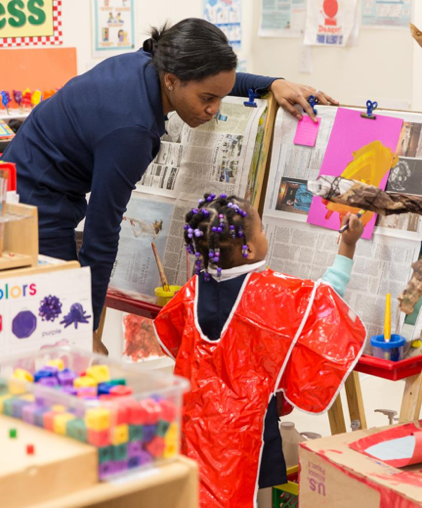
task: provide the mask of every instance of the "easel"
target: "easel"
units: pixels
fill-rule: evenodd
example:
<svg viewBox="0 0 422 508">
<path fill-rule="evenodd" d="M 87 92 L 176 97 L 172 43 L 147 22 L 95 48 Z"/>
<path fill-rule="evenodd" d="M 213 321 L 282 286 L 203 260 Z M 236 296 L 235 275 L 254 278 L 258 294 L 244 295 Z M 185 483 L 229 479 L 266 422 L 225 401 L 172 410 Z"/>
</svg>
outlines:
<svg viewBox="0 0 422 508">
<path fill-rule="evenodd" d="M 359 429 L 366 429 L 367 425 L 358 372 L 366 373 L 394 381 L 406 379 L 399 416 L 399 423 L 414 421 L 419 419 L 422 403 L 422 357 L 411 358 L 397 362 L 390 362 L 384 361 L 385 365 L 380 364 L 379 360 L 364 355 L 358 363 L 355 369 L 346 381 L 345 386 L 349 412 L 351 421 L 355 420 L 359 422 Z M 333 405 L 328 412 L 331 434 L 347 433 L 342 403 L 339 395 Z"/>
</svg>

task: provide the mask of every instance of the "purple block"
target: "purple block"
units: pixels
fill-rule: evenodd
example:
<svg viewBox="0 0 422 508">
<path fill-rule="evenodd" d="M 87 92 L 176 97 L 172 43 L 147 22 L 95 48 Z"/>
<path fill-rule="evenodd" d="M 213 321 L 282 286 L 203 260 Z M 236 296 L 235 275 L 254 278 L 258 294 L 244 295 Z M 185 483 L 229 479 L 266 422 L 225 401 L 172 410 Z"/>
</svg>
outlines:
<svg viewBox="0 0 422 508">
<path fill-rule="evenodd" d="M 152 440 L 156 435 L 157 425 L 145 425 L 143 428 L 143 440 L 146 442 L 148 442 Z"/>
<path fill-rule="evenodd" d="M 59 382 L 62 386 L 66 386 L 73 387 L 73 381 L 77 376 L 74 372 L 69 369 L 65 369 L 60 372 L 57 375 Z"/>
<path fill-rule="evenodd" d="M 108 477 L 113 474 L 112 469 L 112 464 L 114 464 L 110 461 L 108 462 L 106 462 L 99 465 L 99 476 L 100 480 L 104 479 L 104 478 Z"/>
<path fill-rule="evenodd" d="M 41 369 L 34 374 L 34 381 L 37 383 L 40 379 L 48 377 L 52 377 L 56 375 L 58 371 L 58 369 L 54 367 L 50 367 L 48 366 Z"/>
<path fill-rule="evenodd" d="M 35 418 L 35 425 L 39 426 L 40 427 L 44 427 L 44 423 L 43 416 L 45 412 L 49 411 L 49 408 L 45 407 L 39 407 L 35 412 L 34 416 Z"/>
<path fill-rule="evenodd" d="M 24 406 L 31 405 L 31 402 L 29 401 L 17 398 L 17 399 L 13 400 L 12 403 L 12 416 L 16 418 L 22 419 L 22 413 Z"/>
<path fill-rule="evenodd" d="M 139 465 L 145 465 L 150 463 L 153 461 L 153 457 L 146 451 L 143 451 L 141 455 L 139 457 L 140 462 Z"/>
<path fill-rule="evenodd" d="M 129 442 L 128 445 L 128 457 L 131 458 L 135 457 L 139 457 L 141 456 L 143 452 L 142 443 L 141 441 L 135 441 L 133 442 Z"/>
<path fill-rule="evenodd" d="M 138 467 L 140 464 L 140 458 L 138 457 L 130 457 L 128 461 L 128 467 L 129 469 Z"/>
<path fill-rule="evenodd" d="M 35 425 L 35 414 L 38 409 L 39 409 L 36 404 L 28 404 L 22 408 L 22 419 L 26 422 L 30 424 Z"/>
<path fill-rule="evenodd" d="M 59 385 L 58 381 L 56 377 L 42 377 L 38 382 L 39 385 L 50 387 L 55 387 Z"/>
<path fill-rule="evenodd" d="M 128 467 L 127 461 L 126 460 L 123 460 L 119 461 L 114 461 L 110 462 L 112 463 L 113 474 L 119 474 L 125 471 Z"/>
<path fill-rule="evenodd" d="M 63 385 L 61 391 L 69 395 L 77 396 L 77 389 L 72 386 L 66 385 L 64 387 Z"/>
</svg>

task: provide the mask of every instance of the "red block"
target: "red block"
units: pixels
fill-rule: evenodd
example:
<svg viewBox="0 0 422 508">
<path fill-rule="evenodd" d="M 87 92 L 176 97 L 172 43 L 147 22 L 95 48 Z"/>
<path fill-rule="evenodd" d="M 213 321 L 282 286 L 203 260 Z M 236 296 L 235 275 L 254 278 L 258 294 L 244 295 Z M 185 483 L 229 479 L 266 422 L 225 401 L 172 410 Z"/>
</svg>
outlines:
<svg viewBox="0 0 422 508">
<path fill-rule="evenodd" d="M 43 425 L 45 429 L 50 431 L 53 432 L 54 432 L 54 417 L 57 416 L 57 413 L 53 412 L 45 412 L 43 415 Z"/>
<path fill-rule="evenodd" d="M 146 399 L 139 402 L 139 405 L 143 411 L 143 420 L 142 424 L 148 425 L 152 425 L 158 423 L 162 413 L 160 405 L 156 401 L 152 399 Z"/>
<path fill-rule="evenodd" d="M 156 458 L 161 457 L 164 451 L 165 447 L 165 440 L 161 437 L 156 436 L 152 441 L 151 441 L 146 445 L 146 449 L 152 456 Z"/>
<path fill-rule="evenodd" d="M 175 420 L 176 416 L 176 409 L 175 405 L 171 402 L 167 400 L 164 399 L 159 401 L 159 403 L 161 410 L 161 419 L 167 422 L 172 422 Z"/>
<path fill-rule="evenodd" d="M 117 385 L 112 388 L 111 388 L 109 394 L 115 397 L 122 397 L 132 395 L 133 391 L 134 390 L 130 387 L 123 385 Z"/>
<path fill-rule="evenodd" d="M 116 425 L 120 425 L 129 423 L 129 409 L 126 405 L 121 405 L 116 408 L 115 411 Z"/>
<path fill-rule="evenodd" d="M 111 444 L 110 435 L 110 430 L 96 431 L 89 429 L 88 430 L 88 435 L 87 437 L 88 443 L 98 447 L 107 446 Z"/>
<path fill-rule="evenodd" d="M 35 453 L 35 448 L 33 444 L 28 444 L 26 447 L 26 451 L 27 455 L 34 455 Z"/>
<path fill-rule="evenodd" d="M 107 394 L 103 394 L 99 396 L 99 400 L 104 401 L 112 401 L 116 399 L 112 396 Z"/>
</svg>

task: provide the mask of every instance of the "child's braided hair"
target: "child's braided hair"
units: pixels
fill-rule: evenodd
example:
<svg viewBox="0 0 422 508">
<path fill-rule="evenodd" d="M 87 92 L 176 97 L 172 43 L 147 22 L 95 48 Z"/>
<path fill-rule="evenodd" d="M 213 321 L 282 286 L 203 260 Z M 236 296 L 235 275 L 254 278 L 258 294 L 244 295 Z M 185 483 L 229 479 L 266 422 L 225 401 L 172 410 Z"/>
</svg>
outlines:
<svg viewBox="0 0 422 508">
<path fill-rule="evenodd" d="M 249 202 L 240 198 L 223 194 L 216 198 L 216 194 L 205 194 L 203 199 L 199 200 L 198 206 L 187 213 L 184 235 L 187 251 L 196 256 L 196 273 L 199 274 L 202 268 L 205 267 L 205 279 L 209 281 L 209 275 L 207 271 L 209 264 L 217 269 L 217 276 L 221 275 L 222 269 L 227 269 L 234 266 L 234 256 L 236 249 L 240 249 L 244 257 L 248 257 L 247 236 L 250 232 L 250 222 L 247 211 L 252 207 Z"/>
</svg>

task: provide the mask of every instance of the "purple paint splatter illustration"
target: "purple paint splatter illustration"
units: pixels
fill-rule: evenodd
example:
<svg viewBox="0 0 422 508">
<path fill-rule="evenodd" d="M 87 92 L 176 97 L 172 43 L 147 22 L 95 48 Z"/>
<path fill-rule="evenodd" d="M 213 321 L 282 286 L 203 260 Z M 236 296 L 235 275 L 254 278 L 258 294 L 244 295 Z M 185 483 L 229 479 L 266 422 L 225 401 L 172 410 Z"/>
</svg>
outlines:
<svg viewBox="0 0 422 508">
<path fill-rule="evenodd" d="M 18 339 L 22 339 L 29 338 L 35 330 L 37 325 L 37 318 L 30 310 L 19 312 L 15 317 L 12 322 L 12 329 L 13 333 Z"/>
<path fill-rule="evenodd" d="M 65 328 L 72 324 L 74 324 L 75 329 L 79 328 L 78 327 L 78 323 L 89 323 L 88 319 L 92 316 L 86 316 L 86 312 L 80 303 L 76 303 L 71 306 L 70 311 L 59 324 L 65 324 Z"/>
<path fill-rule="evenodd" d="M 61 308 L 62 304 L 59 299 L 59 298 L 55 296 L 49 295 L 44 298 L 40 303 L 39 314 L 43 321 L 49 321 L 53 322 L 62 312 Z"/>
</svg>

